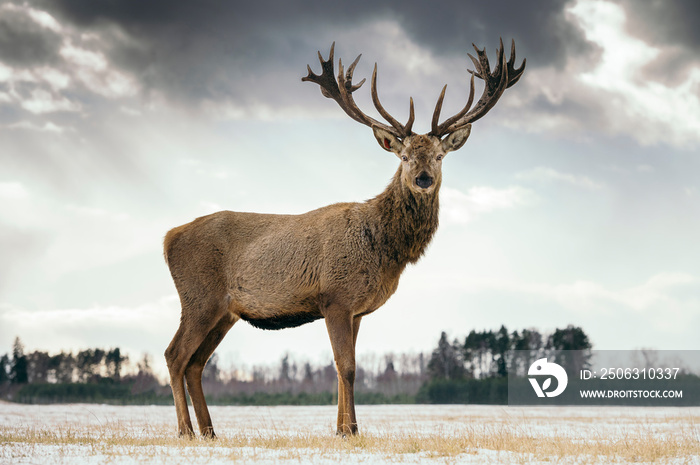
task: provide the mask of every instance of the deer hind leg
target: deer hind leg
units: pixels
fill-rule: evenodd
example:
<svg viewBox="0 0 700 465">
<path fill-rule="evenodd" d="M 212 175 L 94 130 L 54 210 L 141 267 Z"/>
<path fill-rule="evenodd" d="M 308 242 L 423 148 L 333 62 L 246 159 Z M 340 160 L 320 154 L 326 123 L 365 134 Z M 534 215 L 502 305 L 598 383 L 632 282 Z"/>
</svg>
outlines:
<svg viewBox="0 0 700 465">
<path fill-rule="evenodd" d="M 165 354 L 170 376 L 170 382 L 177 414 L 178 424 L 178 431 L 180 436 L 193 437 L 194 433 L 188 409 L 185 392 L 184 379 L 186 369 L 192 357 L 208 335 L 218 323 L 224 311 L 222 305 L 213 305 L 198 307 L 183 306 L 180 325 Z"/>
<path fill-rule="evenodd" d="M 355 412 L 354 398 L 355 361 L 353 317 L 350 315 L 340 313 L 327 316 L 326 323 L 334 355 L 338 377 L 338 410 L 337 435 L 353 435 L 357 433 L 357 424 Z"/>
<path fill-rule="evenodd" d="M 187 384 L 187 388 L 193 405 L 197 420 L 202 436 L 212 438 L 216 437 L 202 388 L 202 372 L 207 362 L 217 347 L 238 318 L 230 313 L 226 313 L 221 318 L 216 325 L 208 334 L 197 350 L 192 356 L 185 370 L 185 377 Z"/>
</svg>

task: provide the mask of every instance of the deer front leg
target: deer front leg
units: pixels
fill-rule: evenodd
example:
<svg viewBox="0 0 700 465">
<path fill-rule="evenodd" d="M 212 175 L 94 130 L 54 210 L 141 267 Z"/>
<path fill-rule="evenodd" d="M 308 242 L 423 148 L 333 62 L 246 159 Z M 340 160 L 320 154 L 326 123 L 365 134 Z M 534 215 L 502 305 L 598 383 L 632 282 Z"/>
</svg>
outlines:
<svg viewBox="0 0 700 465">
<path fill-rule="evenodd" d="M 353 356 L 356 352 L 355 351 L 358 332 L 359 332 L 359 328 L 362 317 L 361 316 L 357 316 L 353 318 Z M 341 387 L 341 381 L 339 380 L 338 398 L 338 402 L 339 406 L 345 403 L 344 391 Z M 343 422 L 343 413 L 339 407 L 338 412 L 338 419 L 337 421 L 339 430 Z M 354 394 L 354 386 L 351 387 Z M 354 401 L 352 406 L 354 407 Z"/>
<path fill-rule="evenodd" d="M 354 402 L 355 357 L 354 344 L 354 333 L 353 316 L 340 313 L 326 316 L 326 323 L 334 355 L 338 377 L 338 412 L 337 435 L 357 434 L 357 425 Z"/>
</svg>

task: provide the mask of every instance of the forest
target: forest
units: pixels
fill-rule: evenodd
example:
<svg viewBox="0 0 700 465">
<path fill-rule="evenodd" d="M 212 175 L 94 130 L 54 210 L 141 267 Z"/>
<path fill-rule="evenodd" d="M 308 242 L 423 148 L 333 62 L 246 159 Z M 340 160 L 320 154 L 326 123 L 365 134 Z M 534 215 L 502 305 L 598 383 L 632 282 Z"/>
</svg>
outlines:
<svg viewBox="0 0 700 465">
<path fill-rule="evenodd" d="M 555 356 L 563 350 L 577 350 L 590 351 L 592 345 L 581 327 L 569 326 L 546 335 L 533 328 L 510 332 L 504 325 L 497 330 L 470 331 L 465 337 L 451 339 L 443 331 L 432 353 L 408 354 L 362 355 L 358 358 L 355 386 L 357 404 L 416 403 L 472 403 L 507 404 L 509 367 L 523 371 L 513 351 L 525 351 L 534 358 Z M 98 348 L 52 354 L 38 350 L 27 352 L 18 336 L 10 352 L 0 356 L 0 399 L 23 403 L 50 403 L 89 402 L 119 404 L 172 404 L 172 398 L 167 380 L 159 380 L 151 368 L 151 357 L 145 354 L 139 361 L 132 361 L 118 348 Z M 274 366 L 234 367 L 221 369 L 216 352 L 207 364 L 203 376 L 203 385 L 209 403 L 213 405 L 315 405 L 336 403 L 337 377 L 333 361 L 315 367 L 307 362 L 298 362 L 287 354 Z"/>
</svg>

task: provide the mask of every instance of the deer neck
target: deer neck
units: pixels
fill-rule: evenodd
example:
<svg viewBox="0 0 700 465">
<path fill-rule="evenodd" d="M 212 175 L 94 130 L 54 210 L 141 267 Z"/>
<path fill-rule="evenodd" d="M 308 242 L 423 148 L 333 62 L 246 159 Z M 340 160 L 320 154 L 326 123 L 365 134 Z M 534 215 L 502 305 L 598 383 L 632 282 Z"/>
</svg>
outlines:
<svg viewBox="0 0 700 465">
<path fill-rule="evenodd" d="M 406 264 L 416 262 L 423 254 L 437 229 L 438 225 L 439 202 L 438 197 L 439 185 L 429 194 L 416 194 L 401 183 L 401 167 L 383 193 L 367 203 L 376 208 L 380 221 L 378 227 L 380 244 L 384 250 L 386 259 L 396 263 L 401 270 Z"/>
</svg>

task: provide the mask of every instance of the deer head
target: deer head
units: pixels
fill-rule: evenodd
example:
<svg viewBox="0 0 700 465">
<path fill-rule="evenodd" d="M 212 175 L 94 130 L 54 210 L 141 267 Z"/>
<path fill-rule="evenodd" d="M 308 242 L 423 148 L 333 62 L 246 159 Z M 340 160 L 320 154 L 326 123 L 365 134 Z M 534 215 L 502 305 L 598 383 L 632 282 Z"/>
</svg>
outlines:
<svg viewBox="0 0 700 465">
<path fill-rule="evenodd" d="M 379 113 L 389 124 L 380 122 L 362 112 L 355 102 L 352 94 L 363 85 L 365 79 L 354 85 L 352 81 L 354 70 L 361 56 L 360 54 L 345 72 L 341 59 L 337 79 L 334 75 L 334 42 L 331 47 L 328 60 L 324 60 L 320 52 L 318 54 L 322 69 L 321 75 L 316 75 L 308 65 L 308 75 L 301 80 L 317 83 L 325 97 L 333 99 L 352 119 L 372 128 L 375 138 L 382 148 L 395 154 L 402 161 L 401 178 L 404 185 L 417 195 L 432 193 L 439 188 L 441 181 L 441 164 L 446 154 L 462 147 L 469 136 L 472 123 L 482 117 L 494 106 L 505 90 L 519 80 L 525 68 L 526 59 L 519 68 L 515 69 L 515 42 L 512 42 L 510 58 L 506 61 L 502 39 L 497 54 L 498 63 L 492 72 L 484 49 L 480 50 L 474 45 L 478 57 L 469 54 L 476 71 L 471 70 L 470 93 L 466 104 L 461 111 L 439 124 L 440 114 L 447 85 L 444 86 L 434 109 L 430 132 L 421 136 L 411 131 L 415 117 L 413 99 L 410 99 L 409 119 L 404 126 L 388 113 L 380 103 L 377 92 L 377 63 L 372 74 L 371 94 L 374 105 Z M 484 90 L 477 104 L 472 108 L 475 90 L 474 76 L 484 80 Z"/>
</svg>

